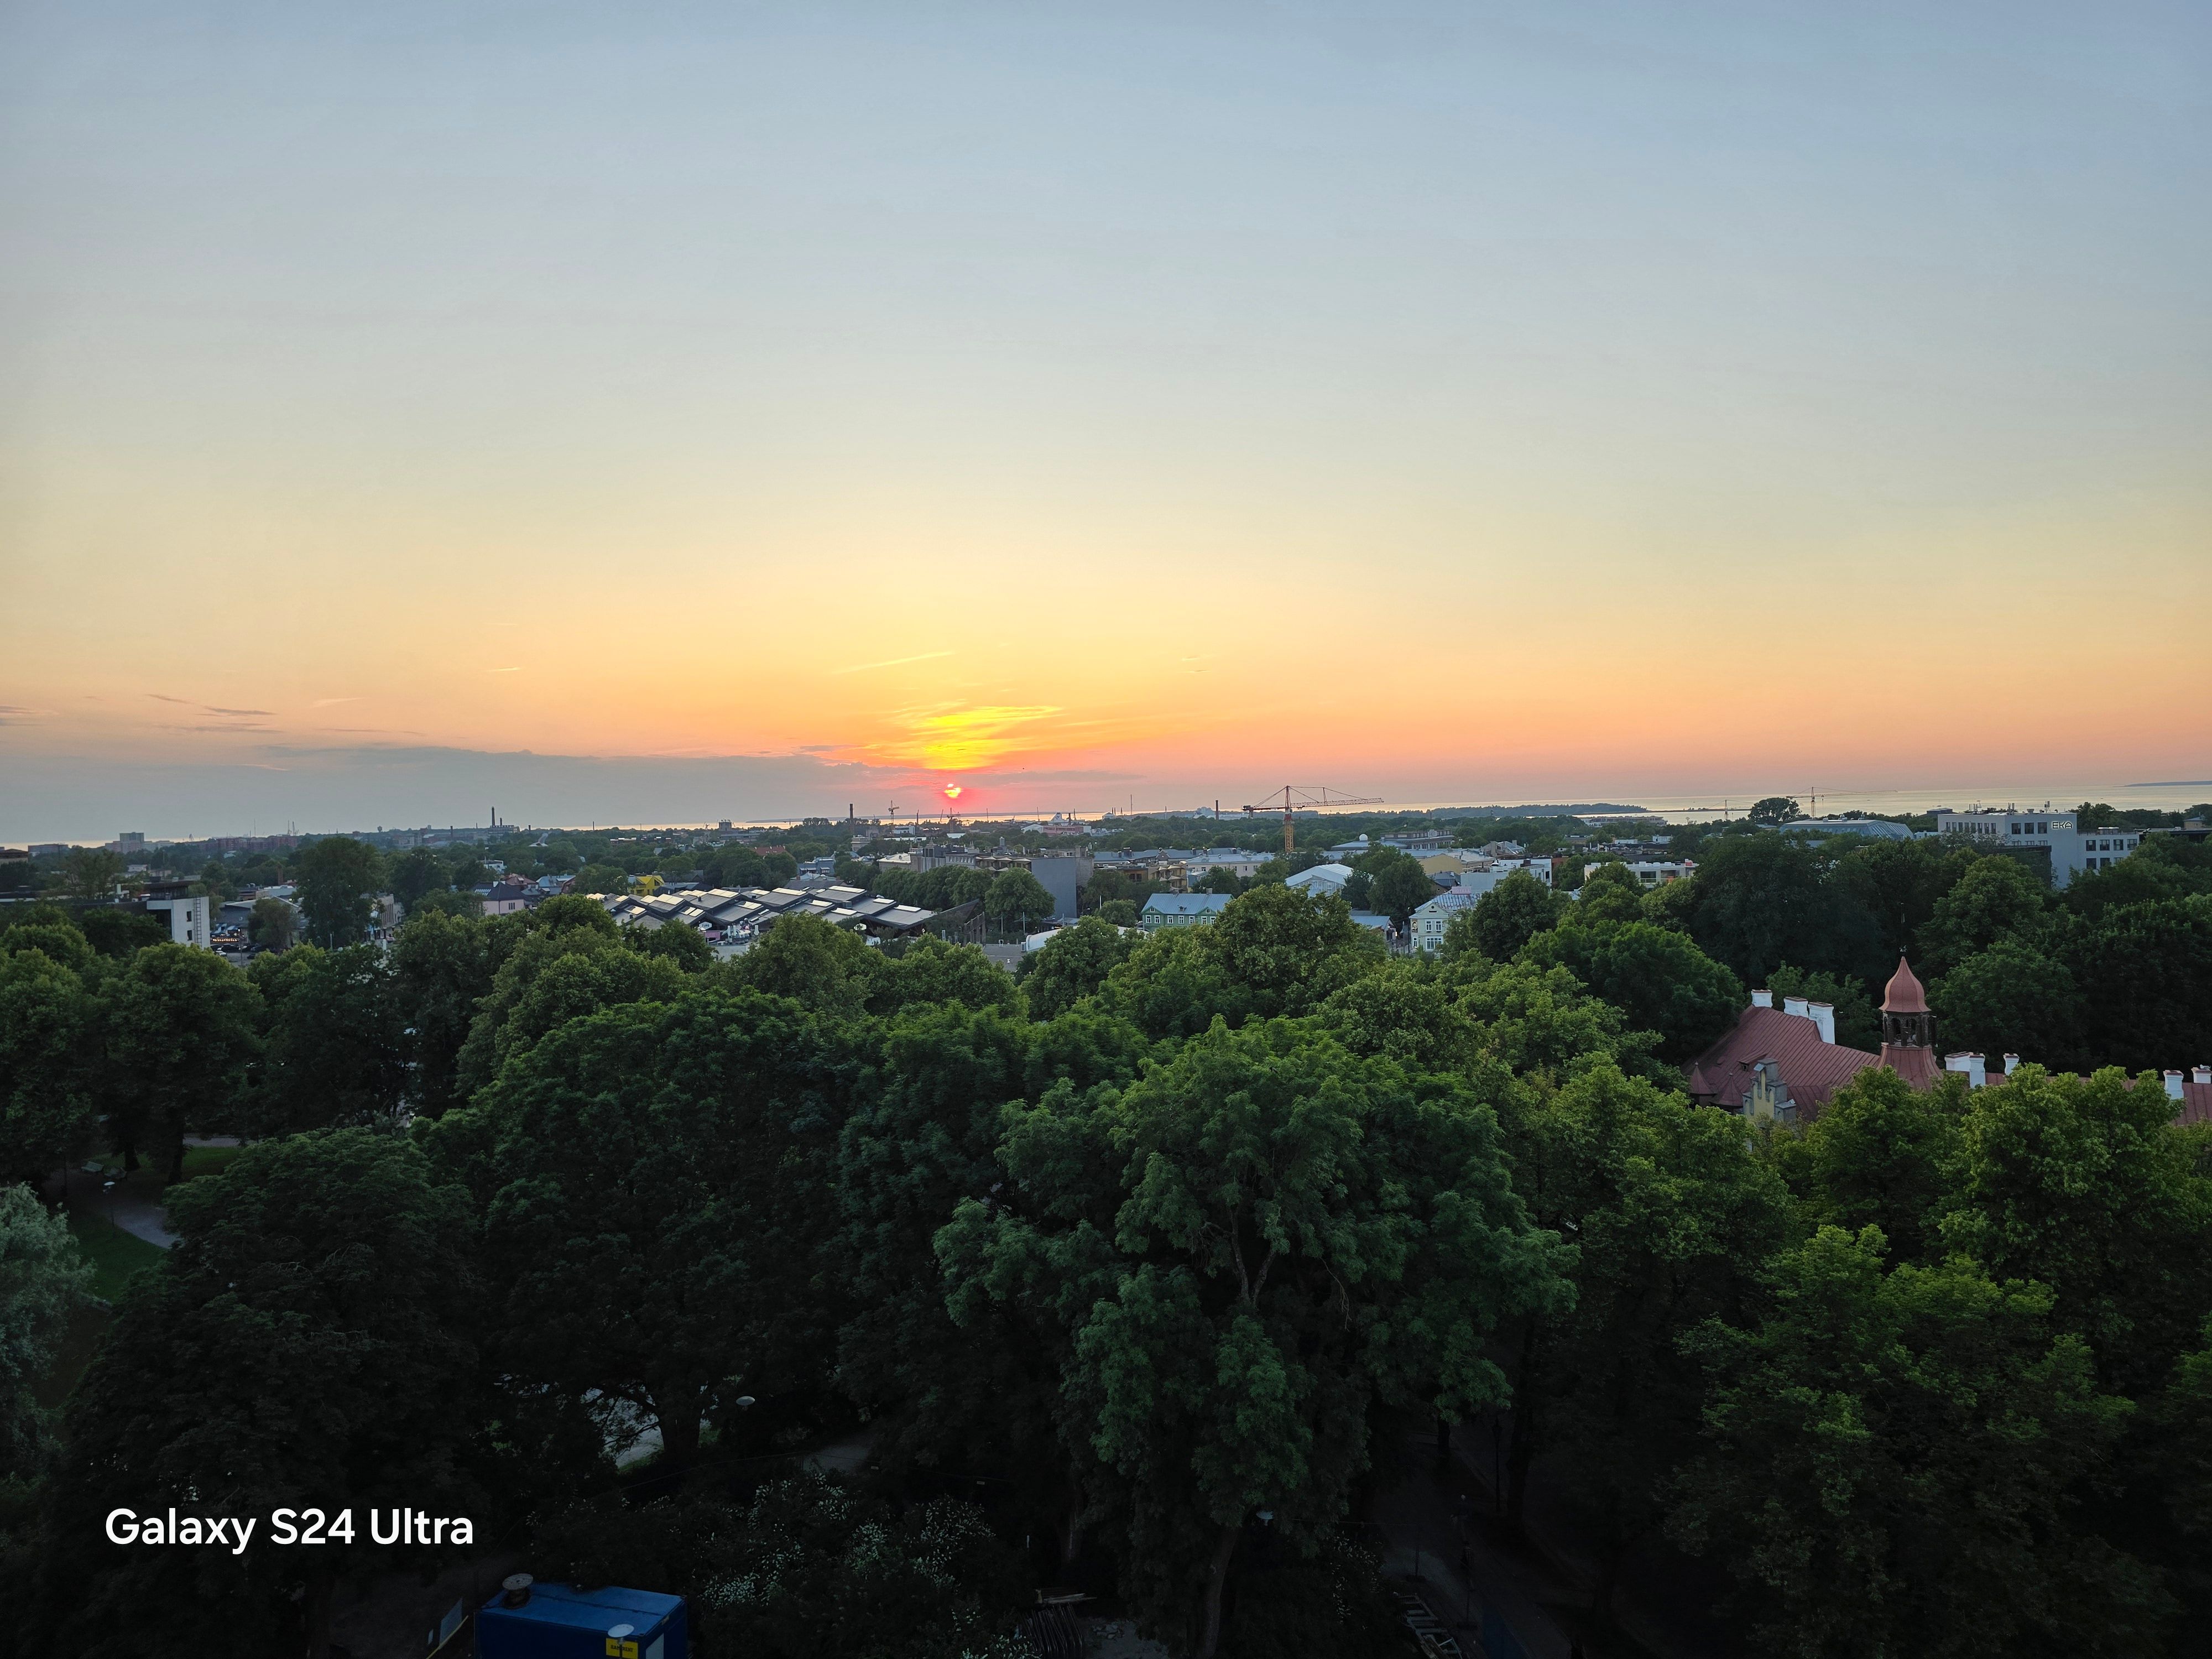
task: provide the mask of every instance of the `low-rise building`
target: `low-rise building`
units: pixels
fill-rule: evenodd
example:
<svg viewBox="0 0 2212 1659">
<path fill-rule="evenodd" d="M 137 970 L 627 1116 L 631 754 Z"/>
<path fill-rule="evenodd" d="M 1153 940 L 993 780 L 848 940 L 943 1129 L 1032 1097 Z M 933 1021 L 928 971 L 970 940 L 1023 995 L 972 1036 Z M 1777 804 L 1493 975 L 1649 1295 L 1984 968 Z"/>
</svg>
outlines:
<svg viewBox="0 0 2212 1659">
<path fill-rule="evenodd" d="M 2142 830 L 2108 826 L 2086 827 L 2078 824 L 2075 812 L 2009 808 L 1954 811 L 1941 808 L 1935 814 L 1938 836 L 1965 837 L 1976 845 L 1996 850 L 2046 850 L 2049 855 L 2051 884 L 2063 890 L 2080 874 L 2106 869 L 2136 849 L 2144 836 Z"/>
<path fill-rule="evenodd" d="M 1287 878 L 1285 884 L 1293 890 L 1313 895 L 1340 896 L 1346 884 L 1355 872 L 1347 864 L 1331 862 L 1309 867 Z"/>
<path fill-rule="evenodd" d="M 1648 889 L 1659 887 L 1695 874 L 1695 860 L 1684 860 L 1680 861 L 1662 860 L 1632 861 L 1625 863 L 1625 867 L 1634 875 L 1641 885 Z"/>
<path fill-rule="evenodd" d="M 1450 921 L 1458 915 L 1473 908 L 1480 895 L 1463 888 L 1455 888 L 1418 907 L 1411 916 L 1411 943 L 1413 949 L 1432 952 L 1440 951 Z"/>
<path fill-rule="evenodd" d="M 1852 834 L 1875 838 L 1902 840 L 1912 838 L 1915 833 L 1905 824 L 1886 819 L 1849 817 L 1826 819 L 1803 818 L 1779 825 L 1782 832 L 1796 834 Z"/>
<path fill-rule="evenodd" d="M 1231 896 L 1213 893 L 1156 893 L 1148 897 L 1139 915 L 1139 925 L 1148 932 L 1212 922 L 1231 902 Z"/>
<path fill-rule="evenodd" d="M 1441 851 L 1450 846 L 1453 836 L 1444 830 L 1421 830 L 1384 836 L 1381 843 L 1416 856 Z"/>
<path fill-rule="evenodd" d="M 1833 1006 L 1791 996 L 1777 1010 L 1771 990 L 1757 989 L 1735 1025 L 1688 1066 L 1687 1088 L 1692 1098 L 1756 1120 L 1793 1123 L 1816 1115 L 1837 1090 L 1869 1066 L 1894 1070 L 1916 1089 L 1931 1088 L 1942 1073 L 1934 1052 L 1934 1022 L 1922 985 L 1902 957 L 1881 1002 L 1884 1041 L 1879 1054 L 1836 1043 Z"/>
<path fill-rule="evenodd" d="M 210 898 L 204 893 L 196 896 L 189 892 L 190 883 L 159 884 L 149 888 L 143 905 L 148 913 L 165 914 L 170 927 L 170 942 L 204 949 L 213 949 L 213 928 Z"/>
<path fill-rule="evenodd" d="M 1032 854 L 1026 861 L 1030 872 L 1054 899 L 1053 921 L 1071 922 L 1079 915 L 1079 898 L 1080 889 L 1091 880 L 1096 866 L 1091 858 L 1073 854 Z"/>
<path fill-rule="evenodd" d="M 1261 866 L 1273 855 L 1237 848 L 1216 848 L 1193 852 L 1183 858 L 1188 883 L 1195 884 L 1216 870 L 1224 871 L 1239 880 L 1249 881 L 1255 877 Z"/>
</svg>

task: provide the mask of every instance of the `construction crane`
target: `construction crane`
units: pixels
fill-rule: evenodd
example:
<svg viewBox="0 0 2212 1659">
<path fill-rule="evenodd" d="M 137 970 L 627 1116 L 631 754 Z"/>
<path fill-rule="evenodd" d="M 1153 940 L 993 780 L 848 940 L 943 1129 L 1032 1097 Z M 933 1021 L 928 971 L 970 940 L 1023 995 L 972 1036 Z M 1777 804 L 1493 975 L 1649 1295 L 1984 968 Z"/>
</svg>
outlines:
<svg viewBox="0 0 2212 1659">
<path fill-rule="evenodd" d="M 1301 807 L 1312 808 L 1375 805 L 1382 805 L 1382 798 L 1353 796 L 1325 786 L 1304 787 L 1286 784 L 1280 791 L 1270 794 L 1261 804 L 1245 804 L 1242 810 L 1249 816 L 1261 811 L 1273 811 L 1279 798 L 1283 817 L 1284 854 L 1288 857 L 1294 847 L 1294 811 Z"/>
</svg>

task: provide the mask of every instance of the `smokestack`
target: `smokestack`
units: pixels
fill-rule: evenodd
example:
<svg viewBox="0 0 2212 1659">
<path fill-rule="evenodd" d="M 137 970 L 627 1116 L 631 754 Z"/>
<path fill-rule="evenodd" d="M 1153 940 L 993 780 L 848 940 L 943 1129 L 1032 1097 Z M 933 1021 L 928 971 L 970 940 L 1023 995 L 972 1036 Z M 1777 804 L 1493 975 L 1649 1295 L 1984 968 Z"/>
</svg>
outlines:
<svg viewBox="0 0 2212 1659">
<path fill-rule="evenodd" d="M 1984 1054 L 1978 1053 L 1960 1053 L 1946 1056 L 1945 1070 L 1966 1074 L 1970 1090 L 1984 1086 L 1986 1082 L 1986 1062 Z"/>
<path fill-rule="evenodd" d="M 1773 996 L 1771 989 L 1759 988 L 1751 991 L 1752 1005 L 1756 1007 L 1769 1008 L 1773 1007 Z"/>
<path fill-rule="evenodd" d="M 2168 1070 L 2164 1073 L 2165 1091 L 2169 1097 L 2178 1101 L 2183 1098 L 2183 1073 L 2178 1070 Z"/>
<path fill-rule="evenodd" d="M 1810 1017 L 1819 1027 L 1823 1042 L 1832 1045 L 1835 1042 L 1834 1006 L 1831 1004 L 1814 1002 L 1810 1004 Z"/>
<path fill-rule="evenodd" d="M 1802 996 L 1784 996 L 1784 1012 L 1790 1015 L 1808 1019 L 1812 1018 L 1808 1000 Z"/>
</svg>

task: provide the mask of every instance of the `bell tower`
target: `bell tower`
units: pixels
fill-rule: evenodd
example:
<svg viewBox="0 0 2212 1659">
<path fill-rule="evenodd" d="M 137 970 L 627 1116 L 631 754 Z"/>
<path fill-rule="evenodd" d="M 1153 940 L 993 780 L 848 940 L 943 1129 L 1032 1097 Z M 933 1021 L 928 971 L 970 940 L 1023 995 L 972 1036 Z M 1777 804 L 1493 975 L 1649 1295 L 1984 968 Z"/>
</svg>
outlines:
<svg viewBox="0 0 2212 1659">
<path fill-rule="evenodd" d="M 1928 1005 L 1923 988 L 1902 955 L 1896 970 L 1887 985 L 1881 1006 L 1882 1030 L 1881 1066 L 1899 1073 L 1917 1087 L 1930 1087 L 1941 1068 L 1935 1054 L 1934 1016 Z"/>
</svg>

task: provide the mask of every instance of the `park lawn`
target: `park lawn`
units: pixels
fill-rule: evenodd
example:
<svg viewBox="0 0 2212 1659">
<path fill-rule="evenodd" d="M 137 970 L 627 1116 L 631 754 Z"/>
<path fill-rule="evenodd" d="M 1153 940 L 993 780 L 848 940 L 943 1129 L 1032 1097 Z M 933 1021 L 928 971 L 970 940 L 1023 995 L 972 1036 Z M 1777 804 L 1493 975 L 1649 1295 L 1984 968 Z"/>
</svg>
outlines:
<svg viewBox="0 0 2212 1659">
<path fill-rule="evenodd" d="M 192 1146 L 185 1147 L 183 1162 L 182 1179 L 189 1181 L 201 1176 L 220 1174 L 245 1148 L 235 1146 Z"/>
<path fill-rule="evenodd" d="M 102 1216 L 73 1208 L 68 1216 L 68 1225 L 83 1255 L 95 1267 L 91 1292 L 108 1303 L 118 1299 L 131 1274 L 160 1261 L 165 1253 L 160 1247 L 129 1233 Z"/>
<path fill-rule="evenodd" d="M 40 1405 L 52 1408 L 64 1402 L 85 1372 L 113 1315 L 111 1306 L 135 1272 L 157 1262 L 165 1253 L 158 1247 L 133 1236 L 98 1214 L 72 1210 L 68 1216 L 68 1226 L 82 1253 L 95 1269 L 89 1289 L 100 1302 L 77 1309 L 69 1317 L 49 1370 L 33 1389 Z"/>
</svg>

